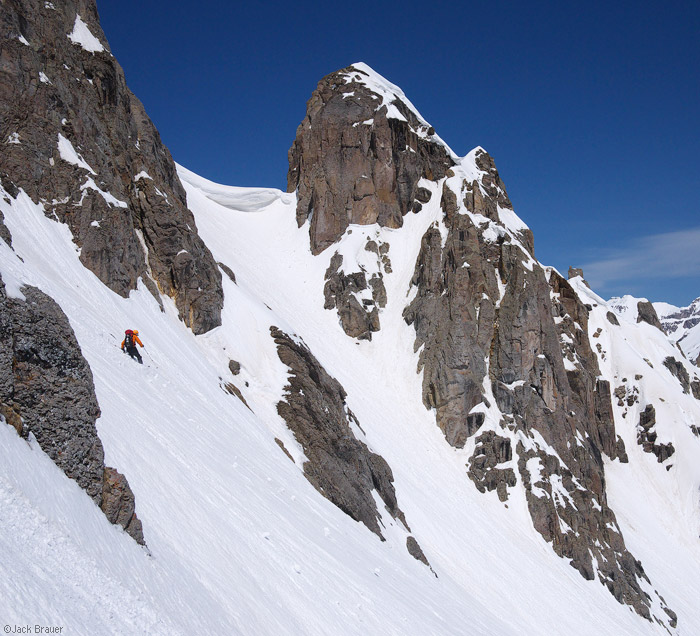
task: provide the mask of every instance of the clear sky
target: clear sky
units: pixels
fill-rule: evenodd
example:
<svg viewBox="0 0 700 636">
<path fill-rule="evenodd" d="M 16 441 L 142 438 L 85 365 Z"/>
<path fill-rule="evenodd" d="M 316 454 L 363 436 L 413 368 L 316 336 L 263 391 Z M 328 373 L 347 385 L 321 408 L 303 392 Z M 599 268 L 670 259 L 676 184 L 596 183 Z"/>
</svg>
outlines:
<svg viewBox="0 0 700 636">
<path fill-rule="evenodd" d="M 569 265 L 582 267 L 593 288 L 604 296 L 632 294 L 685 306 L 700 293 L 700 3 L 696 1 L 577 2 L 387 2 L 358 0 L 352 3 L 125 0 L 97 0 L 103 29 L 133 91 L 141 99 L 177 162 L 214 181 L 234 185 L 286 187 L 287 155 L 311 92 L 323 75 L 361 60 L 399 86 L 454 151 L 461 155 L 480 144 L 493 156 L 517 212 L 534 231 L 537 258 L 565 273 Z"/>
</svg>

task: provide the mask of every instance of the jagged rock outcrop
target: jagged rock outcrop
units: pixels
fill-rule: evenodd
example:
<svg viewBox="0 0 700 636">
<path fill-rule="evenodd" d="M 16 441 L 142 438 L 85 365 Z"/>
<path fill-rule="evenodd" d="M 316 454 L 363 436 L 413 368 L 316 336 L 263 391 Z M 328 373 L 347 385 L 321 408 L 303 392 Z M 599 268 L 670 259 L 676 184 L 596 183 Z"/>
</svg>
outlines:
<svg viewBox="0 0 700 636">
<path fill-rule="evenodd" d="M 171 156 L 138 99 L 127 88 L 123 71 L 111 53 L 100 26 L 94 0 L 68 0 L 59 3 L 40 0 L 17 0 L 0 4 L 0 180 L 9 193 L 21 188 L 36 202 L 43 202 L 46 214 L 69 225 L 80 252 L 80 260 L 111 289 L 125 297 L 135 288 L 140 277 L 156 296 L 156 288 L 174 299 L 182 320 L 198 334 L 219 325 L 223 299 L 221 275 L 209 251 L 199 237 Z"/>
<path fill-rule="evenodd" d="M 435 409 L 436 420 L 450 444 L 461 449 L 469 438 L 480 431 L 468 473 L 479 489 L 495 488 L 502 501 L 515 482 L 508 466 L 506 438 L 516 450 L 515 460 L 536 530 L 586 578 L 598 578 L 620 602 L 631 604 L 643 617 L 651 618 L 651 602 L 640 584 L 647 579 L 641 566 L 627 550 L 607 499 L 602 455 L 627 461 L 623 442 L 615 433 L 609 383 L 599 379 L 600 371 L 588 337 L 588 311 L 568 282 L 554 270 L 546 270 L 532 259 L 531 234 L 513 231 L 500 218 L 501 203 L 482 204 L 478 214 L 470 209 L 465 184 L 457 175 L 442 186 L 443 229 L 433 225 L 424 235 L 412 283 L 418 290 L 403 315 L 416 329 L 416 350 L 420 349 L 419 368 L 423 374 L 423 397 L 426 407 Z"/>
<path fill-rule="evenodd" d="M 408 536 L 406 542 L 407 552 L 417 560 L 421 562 L 426 566 L 431 567 L 429 562 L 426 557 L 422 549 L 416 540 L 413 536 Z"/>
<path fill-rule="evenodd" d="M 690 377 L 683 363 L 670 356 L 669 356 L 664 359 L 663 364 L 677 380 L 678 380 L 686 394 L 690 392 Z"/>
<path fill-rule="evenodd" d="M 503 464 L 512 461 L 512 450 L 510 438 L 500 436 L 492 431 L 487 431 L 476 438 L 476 444 L 474 452 L 469 461 L 468 468 L 468 474 L 480 492 L 496 490 L 500 500 L 505 502 L 508 498 L 507 487 L 514 487 L 517 482 L 513 467 L 498 468 L 498 464 Z"/>
<path fill-rule="evenodd" d="M 91 370 L 83 356 L 66 316 L 51 298 L 36 288 L 27 286 L 21 288 L 26 300 L 7 296 L 4 284 L 0 278 L 0 412 L 22 437 L 34 436 L 42 449 L 66 475 L 78 483 L 104 512 L 111 522 L 120 525 L 140 544 L 144 542 L 141 524 L 135 513 L 134 497 L 124 476 L 104 464 L 104 452 L 95 424 L 100 412 L 96 397 Z"/>
<path fill-rule="evenodd" d="M 357 64 L 327 75 L 321 80 L 308 102 L 306 116 L 298 128 L 296 138 L 289 152 L 288 192 L 297 191 L 297 220 L 300 226 L 310 218 L 310 239 L 312 253 L 318 254 L 339 239 L 350 224 L 366 225 L 376 223 L 383 227 L 397 228 L 402 226 L 402 218 L 426 192 L 419 191 L 418 183 L 421 178 L 436 180 L 442 178 L 454 163 L 444 145 L 435 141 L 433 129 L 406 104 L 399 89 L 385 82 L 379 83 L 363 64 Z"/>
<path fill-rule="evenodd" d="M 637 440 L 645 452 L 652 453 L 656 456 L 659 463 L 663 462 L 674 454 L 675 449 L 672 443 L 660 444 L 656 443 L 657 439 L 657 434 L 655 430 L 656 422 L 656 412 L 654 406 L 649 404 L 640 415 L 640 420 L 637 429 Z"/>
<path fill-rule="evenodd" d="M 362 522 L 373 532 L 383 539 L 380 523 L 381 518 L 371 492 L 376 491 L 390 515 L 408 529 L 404 515 L 397 503 L 391 468 L 382 457 L 370 451 L 365 443 L 357 439 L 351 428 L 351 422 L 359 428 L 359 423 L 345 402 L 346 394 L 340 383 L 329 375 L 304 344 L 286 334 L 274 326 L 270 331 L 277 345 L 279 358 L 290 370 L 289 383 L 285 388 L 285 397 L 276 407 L 303 449 L 307 460 L 303 467 L 305 476 L 319 492 L 356 521 Z"/>
<path fill-rule="evenodd" d="M 567 277 L 569 280 L 576 277 L 580 277 L 585 285 L 590 288 L 589 283 L 585 280 L 583 270 L 582 268 L 576 268 L 569 266 Z"/>
<path fill-rule="evenodd" d="M 650 301 L 640 300 L 637 305 L 638 314 L 637 321 L 638 323 L 645 322 L 660 329 L 658 330 L 664 331 L 656 311 Z"/>
<path fill-rule="evenodd" d="M 368 280 L 366 272 L 362 271 L 345 274 L 342 268 L 343 258 L 340 254 L 335 253 L 325 274 L 326 283 L 324 289 L 325 300 L 324 309 L 337 309 L 341 326 L 347 335 L 359 339 L 371 340 L 371 334 L 380 330 L 379 315 L 379 309 L 386 305 L 386 293 L 381 272 L 375 273 Z"/>
<path fill-rule="evenodd" d="M 142 525 L 135 513 L 135 500 L 134 495 L 125 477 L 113 468 L 106 467 L 104 471 L 101 508 L 110 522 L 116 525 L 121 525 L 139 544 L 144 544 Z"/>
</svg>

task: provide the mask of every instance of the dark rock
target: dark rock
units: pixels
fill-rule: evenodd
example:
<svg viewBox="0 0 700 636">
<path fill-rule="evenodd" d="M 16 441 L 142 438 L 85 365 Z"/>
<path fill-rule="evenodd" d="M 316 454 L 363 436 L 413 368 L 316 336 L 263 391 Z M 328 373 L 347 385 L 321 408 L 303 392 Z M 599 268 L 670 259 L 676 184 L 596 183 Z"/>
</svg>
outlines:
<svg viewBox="0 0 700 636">
<path fill-rule="evenodd" d="M 343 258 L 336 252 L 332 258 L 329 267 L 326 272 L 326 282 L 324 288 L 325 303 L 323 308 L 337 310 L 341 326 L 348 336 L 362 340 L 371 340 L 373 332 L 380 330 L 379 309 L 385 306 L 387 301 L 386 292 L 381 273 L 373 275 L 368 282 L 364 272 L 356 272 L 347 274 L 341 269 Z M 360 303 L 357 296 L 362 292 L 371 289 L 372 301 Z M 365 248 L 370 247 L 369 251 L 373 251 L 370 241 Z M 377 246 L 377 256 L 381 252 Z"/>
<path fill-rule="evenodd" d="M 645 452 L 652 453 L 656 456 L 659 463 L 663 462 L 674 454 L 675 449 L 672 443 L 660 444 L 656 444 L 657 434 L 655 431 L 656 419 L 655 408 L 650 403 L 640 415 L 640 419 L 637 431 L 637 440 Z"/>
<path fill-rule="evenodd" d="M 240 390 L 236 385 L 231 382 L 224 382 L 222 385 L 223 389 L 228 393 L 237 397 L 248 409 L 252 411 L 252 410 L 245 399 Z"/>
<path fill-rule="evenodd" d="M 416 190 L 416 200 L 422 204 L 427 204 L 430 200 L 432 195 L 430 190 L 419 186 Z"/>
<path fill-rule="evenodd" d="M 612 324 L 616 326 L 619 326 L 619 322 L 617 317 L 613 312 L 609 311 L 606 314 L 606 316 L 607 320 Z"/>
<path fill-rule="evenodd" d="M 638 301 L 637 308 L 638 312 L 637 323 L 644 322 L 656 327 L 663 332 L 664 331 L 655 309 L 649 301 Z"/>
<path fill-rule="evenodd" d="M 303 467 L 305 476 L 319 492 L 352 518 L 363 523 L 383 540 L 380 525 L 381 517 L 371 491 L 376 490 L 390 515 L 399 521 L 408 529 L 403 512 L 399 509 L 393 484 L 393 474 L 387 462 L 380 456 L 370 451 L 365 444 L 356 438 L 350 426 L 350 421 L 357 422 L 345 401 L 346 393 L 340 384 L 326 372 L 307 348 L 273 326 L 270 331 L 277 345 L 279 358 L 290 370 L 289 384 L 285 388 L 285 397 L 277 406 L 278 411 L 303 448 L 307 460 Z"/>
<path fill-rule="evenodd" d="M 429 567 L 431 566 L 427 559 L 422 549 L 415 538 L 410 535 L 407 537 L 406 544 L 407 550 L 412 557 Z"/>
<path fill-rule="evenodd" d="M 690 392 L 690 380 L 689 375 L 683 363 L 670 356 L 664 359 L 663 364 L 679 382 L 686 394 Z"/>
<path fill-rule="evenodd" d="M 278 438 L 273 439 L 277 444 L 287 456 L 290 459 L 295 463 L 293 458 L 291 454 L 285 446 L 283 442 Z"/>
<path fill-rule="evenodd" d="M 692 383 L 690 385 L 692 393 L 692 395 L 696 398 L 694 399 L 700 400 L 700 379 L 694 379 Z"/>
<path fill-rule="evenodd" d="M 12 238 L 11 234 L 9 230 L 4 223 L 4 215 L 0 210 L 0 238 L 10 247 L 12 247 Z"/>
<path fill-rule="evenodd" d="M 339 239 L 350 224 L 378 224 L 384 227 L 399 228 L 418 196 L 418 181 L 422 178 L 438 181 L 454 163 L 443 145 L 417 133 L 426 127 L 398 97 L 391 103 L 406 120 L 388 118 L 387 106 L 378 107 L 377 96 L 361 82 L 366 73 L 351 66 L 330 74 L 321 80 L 307 104 L 306 116 L 298 128 L 296 138 L 289 152 L 288 192 L 297 191 L 297 221 L 300 227 L 310 217 L 310 241 L 312 253 L 318 254 Z"/>
<path fill-rule="evenodd" d="M 139 544 L 144 545 L 142 525 L 135 513 L 135 500 L 132 492 L 125 477 L 113 468 L 106 467 L 104 473 L 101 509 L 111 523 L 122 526 Z"/>
<path fill-rule="evenodd" d="M 229 369 L 233 375 L 237 375 L 240 373 L 241 367 L 240 363 L 234 360 L 230 360 L 229 363 Z"/>
<path fill-rule="evenodd" d="M 171 156 L 138 99 L 128 90 L 121 67 L 111 54 L 100 26 L 94 0 L 66 0 L 47 10 L 43 0 L 25 0 L 0 4 L 0 39 L 3 43 L 0 82 L 0 118 L 5 139 L 16 133 L 19 143 L 4 144 L 0 162 L 3 184 L 23 189 L 35 202 L 43 202 L 47 214 L 67 224 L 80 251 L 80 260 L 108 287 L 125 298 L 141 278 L 145 281 L 152 275 L 159 290 L 173 298 L 182 320 L 198 334 L 219 325 L 222 305 L 221 275 L 209 251 L 199 237 Z M 105 46 L 103 51 L 89 52 L 65 36 L 72 32 L 78 12 L 89 30 Z M 57 142 L 62 138 L 83 158 L 84 166 L 78 166 L 63 159 Z M 23 32 L 30 46 L 20 43 L 15 34 Z M 37 81 L 40 72 L 46 75 L 49 82 Z"/>
<path fill-rule="evenodd" d="M 477 437 L 475 449 L 468 463 L 468 475 L 480 492 L 496 490 L 500 501 L 505 502 L 508 498 L 507 488 L 516 486 L 517 481 L 513 468 L 497 468 L 498 464 L 512 460 L 512 451 L 510 439 L 499 436 L 492 431 L 488 431 Z"/>
<path fill-rule="evenodd" d="M 223 263 L 219 262 L 217 263 L 219 267 L 235 285 L 236 282 L 236 278 L 234 272 L 231 270 L 232 269 Z"/>
<path fill-rule="evenodd" d="M 68 477 L 76 481 L 105 513 L 111 522 L 119 524 L 139 543 L 143 543 L 142 527 L 134 512 L 134 497 L 125 478 L 115 470 L 105 466 L 103 446 L 97 434 L 96 421 L 100 414 L 91 371 L 83 356 L 67 317 L 53 300 L 37 288 L 26 286 L 21 288 L 26 300 L 8 297 L 0 277 L 0 412 L 23 438 L 33 434 L 41 448 Z"/>
</svg>

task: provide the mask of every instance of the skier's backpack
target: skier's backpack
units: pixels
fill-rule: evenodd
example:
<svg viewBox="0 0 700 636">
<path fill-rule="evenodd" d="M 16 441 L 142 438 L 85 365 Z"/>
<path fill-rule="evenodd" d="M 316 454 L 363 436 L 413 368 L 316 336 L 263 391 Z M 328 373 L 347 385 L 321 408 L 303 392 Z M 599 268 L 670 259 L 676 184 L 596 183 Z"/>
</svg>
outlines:
<svg viewBox="0 0 700 636">
<path fill-rule="evenodd" d="M 131 348 L 134 346 L 133 337 L 133 332 L 130 328 L 125 331 L 125 337 L 124 341 L 126 349 L 127 348 Z"/>
</svg>

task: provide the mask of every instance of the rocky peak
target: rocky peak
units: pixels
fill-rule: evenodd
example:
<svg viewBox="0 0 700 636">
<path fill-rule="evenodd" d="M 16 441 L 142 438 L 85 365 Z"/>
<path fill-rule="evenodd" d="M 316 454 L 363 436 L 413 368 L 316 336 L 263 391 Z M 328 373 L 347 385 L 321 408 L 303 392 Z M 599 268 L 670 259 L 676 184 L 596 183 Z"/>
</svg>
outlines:
<svg viewBox="0 0 700 636">
<path fill-rule="evenodd" d="M 463 196 L 472 182 L 457 173 L 442 184 L 442 219 L 424 234 L 411 285 L 417 288 L 403 316 L 415 328 L 425 407 L 435 411 L 436 422 L 450 445 L 469 450 L 468 475 L 480 491 L 495 490 L 501 501 L 508 501 L 510 490 L 519 484 L 524 488 L 533 524 L 558 555 L 566 557 L 585 579 L 599 579 L 620 602 L 629 603 L 641 615 L 652 619 L 652 604 L 644 589 L 649 583 L 640 563 L 628 552 L 606 495 L 604 456 L 627 462 L 624 444 L 615 431 L 609 382 L 601 379 L 599 366 L 588 336 L 589 310 L 568 281 L 552 268 L 544 268 L 532 258 L 527 235 L 513 212 L 497 203 L 495 219 L 483 213 L 494 209 L 492 196 L 480 209 L 469 209 L 470 198 Z M 658 599 L 663 612 L 660 616 L 674 624 L 676 615 Z"/>
<path fill-rule="evenodd" d="M 300 227 L 309 219 L 311 251 L 316 255 L 339 240 L 350 224 L 368 225 L 376 223 L 383 227 L 397 228 L 402 226 L 404 215 L 420 206 L 419 180 L 423 178 L 433 181 L 441 179 L 456 162 L 456 158 L 406 98 L 403 92 L 364 64 L 358 63 L 330 74 L 322 79 L 308 102 L 306 116 L 297 130 L 296 138 L 289 153 L 288 192 L 297 191 L 297 221 Z"/>
<path fill-rule="evenodd" d="M 14 196 L 20 187 L 36 202 L 43 203 L 46 214 L 70 226 L 82 263 L 96 274 L 105 285 L 124 297 L 142 280 L 157 298 L 159 291 L 173 298 L 183 321 L 199 334 L 219 325 L 223 299 L 220 273 L 209 251 L 199 237 L 171 156 L 138 99 L 127 88 L 123 72 L 111 53 L 100 26 L 94 0 L 68 0 L 59 3 L 40 0 L 23 0 L 0 5 L 0 171 L 0 179 L 5 190 Z"/>
</svg>

